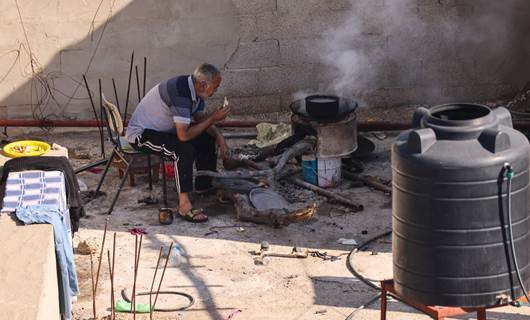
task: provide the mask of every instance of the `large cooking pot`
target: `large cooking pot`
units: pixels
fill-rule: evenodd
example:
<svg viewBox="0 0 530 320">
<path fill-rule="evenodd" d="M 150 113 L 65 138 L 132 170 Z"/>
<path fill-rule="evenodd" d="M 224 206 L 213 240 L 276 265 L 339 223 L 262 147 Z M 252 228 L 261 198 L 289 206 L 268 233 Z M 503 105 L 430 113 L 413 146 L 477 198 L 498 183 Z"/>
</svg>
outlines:
<svg viewBox="0 0 530 320">
<path fill-rule="evenodd" d="M 339 98 L 335 96 L 329 95 L 310 95 L 305 98 L 306 108 L 306 112 L 311 116 L 317 118 L 328 118 L 337 116 L 339 108 Z"/>
<path fill-rule="evenodd" d="M 323 98 L 319 100 L 311 97 L 317 97 L 317 95 L 313 95 L 307 97 L 304 99 L 297 100 L 291 103 L 290 108 L 293 113 L 305 119 L 305 120 L 322 122 L 326 123 L 330 123 L 342 120 L 349 114 L 355 111 L 358 106 L 357 102 L 350 99 L 324 95 L 318 95 L 320 97 L 331 97 L 336 99 L 336 110 L 332 116 L 328 116 L 331 112 L 330 110 L 326 111 L 326 105 L 329 107 L 332 103 L 330 98 L 325 102 Z M 322 114 L 328 112 L 329 113 L 322 116 Z M 314 109 L 316 110 L 309 111 L 309 109 Z M 313 104 L 313 108 L 309 106 Z M 316 111 L 317 109 L 321 110 Z"/>
</svg>

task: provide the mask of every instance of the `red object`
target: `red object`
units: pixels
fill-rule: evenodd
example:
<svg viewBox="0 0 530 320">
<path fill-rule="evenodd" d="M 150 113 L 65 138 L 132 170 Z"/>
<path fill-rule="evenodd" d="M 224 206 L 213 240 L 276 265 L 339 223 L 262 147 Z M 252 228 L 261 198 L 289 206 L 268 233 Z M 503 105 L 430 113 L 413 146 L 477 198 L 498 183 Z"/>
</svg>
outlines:
<svg viewBox="0 0 530 320">
<path fill-rule="evenodd" d="M 92 173 L 97 174 L 101 173 L 104 170 L 101 168 L 97 168 L 98 167 L 94 168 L 91 168 L 86 171 L 88 171 Z"/>
<path fill-rule="evenodd" d="M 146 229 L 144 228 L 131 228 L 127 231 L 132 235 L 147 235 Z"/>
<path fill-rule="evenodd" d="M 172 162 L 166 162 L 164 165 L 163 171 L 162 168 L 162 166 L 160 166 L 160 172 L 162 175 L 162 171 L 165 175 L 165 179 L 171 181 L 175 180 L 175 176 L 174 163 Z"/>
<path fill-rule="evenodd" d="M 477 312 L 477 320 L 486 320 L 486 313 L 487 309 L 491 309 L 506 306 L 508 303 L 500 303 L 496 305 L 488 307 L 472 307 L 468 308 L 464 307 L 446 307 L 426 305 L 406 298 L 399 295 L 395 290 L 393 280 L 383 280 L 381 283 L 381 305 L 380 303 L 381 320 L 386 320 L 387 302 L 387 294 L 389 294 L 398 300 L 421 311 L 436 320 L 442 320 L 448 317 L 461 315 Z M 519 301 L 523 301 L 522 297 Z"/>
</svg>

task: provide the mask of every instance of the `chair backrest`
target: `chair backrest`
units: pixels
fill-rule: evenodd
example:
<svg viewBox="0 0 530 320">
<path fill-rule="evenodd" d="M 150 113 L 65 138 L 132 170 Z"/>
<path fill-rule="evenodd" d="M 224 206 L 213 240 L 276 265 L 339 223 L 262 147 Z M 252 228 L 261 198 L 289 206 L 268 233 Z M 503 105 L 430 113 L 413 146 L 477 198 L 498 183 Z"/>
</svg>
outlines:
<svg viewBox="0 0 530 320">
<path fill-rule="evenodd" d="M 124 134 L 124 128 L 122 119 L 119 111 L 117 107 L 106 99 L 105 95 L 102 94 L 103 110 L 104 108 L 108 133 L 113 143 L 121 149 L 121 146 L 119 137 Z"/>
</svg>

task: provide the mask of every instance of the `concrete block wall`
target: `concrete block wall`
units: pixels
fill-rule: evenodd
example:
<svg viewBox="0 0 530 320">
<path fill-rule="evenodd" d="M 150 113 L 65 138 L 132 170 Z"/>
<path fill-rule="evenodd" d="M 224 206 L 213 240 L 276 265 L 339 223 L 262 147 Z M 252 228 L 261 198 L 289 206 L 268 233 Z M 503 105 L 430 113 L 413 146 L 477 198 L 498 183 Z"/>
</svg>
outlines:
<svg viewBox="0 0 530 320">
<path fill-rule="evenodd" d="M 114 97 L 111 79 L 115 77 L 121 106 L 125 104 L 130 53 L 134 50 L 142 87 L 143 57 L 148 56 L 146 90 L 156 83 L 176 74 L 188 73 L 198 64 L 207 60 L 223 68 L 224 80 L 218 94 L 209 104 L 217 105 L 225 95 L 229 98 L 237 114 L 248 114 L 286 110 L 297 91 L 321 91 L 356 97 L 368 106 L 387 107 L 410 103 L 438 103 L 457 100 L 466 101 L 489 100 L 512 95 L 526 83 L 530 69 L 527 27 L 530 23 L 530 2 L 526 0 L 493 1 L 489 0 L 183 0 L 176 1 L 160 0 L 153 3 L 139 0 L 103 0 L 98 10 L 99 1 L 84 1 L 18 0 L 18 9 L 10 0 L 0 0 L 0 9 L 2 13 L 0 45 L 0 111 L 11 118 L 34 116 L 92 118 L 85 88 L 79 85 L 81 74 L 86 73 L 92 90 L 97 94 L 97 79 L 102 79 L 103 90 L 107 97 Z M 138 100 L 135 77 L 133 72 L 129 108 L 131 112 Z M 53 92 L 53 99 L 43 91 L 43 83 Z M 30 48 L 33 59 L 33 74 L 29 54 Z M 41 106 L 34 101 L 43 100 Z"/>
</svg>

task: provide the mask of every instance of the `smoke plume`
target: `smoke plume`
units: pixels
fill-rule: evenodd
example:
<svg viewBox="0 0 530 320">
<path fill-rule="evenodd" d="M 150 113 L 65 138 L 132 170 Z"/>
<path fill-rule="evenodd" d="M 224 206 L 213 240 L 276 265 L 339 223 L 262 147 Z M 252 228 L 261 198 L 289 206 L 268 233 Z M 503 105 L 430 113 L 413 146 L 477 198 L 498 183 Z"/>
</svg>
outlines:
<svg viewBox="0 0 530 320">
<path fill-rule="evenodd" d="M 530 0 L 508 0 L 504 1 L 482 0 L 456 2 L 444 0 L 421 1 L 413 0 L 367 1 L 351 0 L 351 8 L 341 24 L 325 33 L 319 49 L 321 62 L 327 70 L 327 84 L 318 90 L 346 97 L 356 97 L 384 90 L 400 89 L 433 88 L 434 97 L 419 97 L 426 100 L 451 99 L 451 88 L 511 83 L 520 86 L 529 78 L 529 71 L 522 74 L 521 70 L 529 70 L 528 56 L 529 50 Z"/>
</svg>

